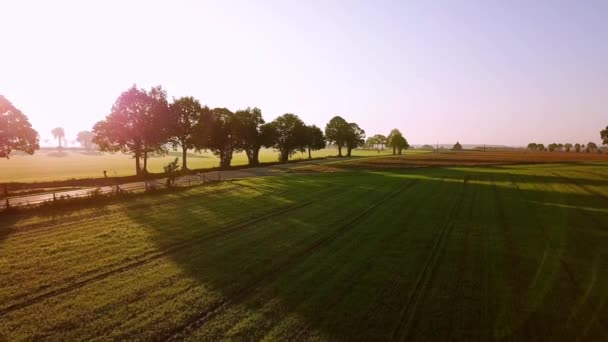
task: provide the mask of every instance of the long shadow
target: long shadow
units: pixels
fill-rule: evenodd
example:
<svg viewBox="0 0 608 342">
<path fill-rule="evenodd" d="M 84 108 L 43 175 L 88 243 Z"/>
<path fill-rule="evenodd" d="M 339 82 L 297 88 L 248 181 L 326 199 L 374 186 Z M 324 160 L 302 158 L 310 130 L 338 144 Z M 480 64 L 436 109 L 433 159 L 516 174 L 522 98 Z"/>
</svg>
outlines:
<svg viewBox="0 0 608 342">
<path fill-rule="evenodd" d="M 243 190 L 203 195 L 184 192 L 167 195 L 164 203 L 125 204 L 129 218 L 149 230 L 156 248 L 200 288 L 219 293 L 219 299 L 197 299 L 165 298 L 178 311 L 187 313 L 171 326 L 149 326 L 153 339 L 179 338 L 193 334 L 248 340 L 260 339 L 282 323 L 288 326 L 273 339 L 294 340 L 319 337 L 334 340 L 392 340 L 392 333 L 405 325 L 401 317 L 416 317 L 407 327 L 412 340 L 446 339 L 465 340 L 502 337 L 517 340 L 534 339 L 533 331 L 553 340 L 602 340 L 605 336 L 601 324 L 608 315 L 608 272 L 597 272 L 608 268 L 605 251 L 608 240 L 608 201 L 558 176 L 509 173 L 508 169 L 482 167 L 473 169 L 439 169 L 299 175 L 245 182 Z M 0 240 L 8 235 L 15 222 L 0 219 Z M 550 191 L 546 185 L 554 183 L 574 187 L 571 192 Z M 608 181 L 576 179 L 584 185 L 608 186 Z M 451 274 L 462 266 L 467 275 L 466 282 Z M 123 338 L 147 338 L 137 331 Z M 522 188 L 517 184 L 535 184 L 539 186 Z M 147 301 L 147 296 L 138 294 L 136 300 Z M 124 270 L 134 271 L 146 262 Z M 162 285 L 163 273 L 158 273 L 158 283 Z M 133 313 L 132 320 L 144 314 Z M 425 273 L 424 282 L 416 281 Z M 468 316 L 481 318 L 464 320 Z"/>
<path fill-rule="evenodd" d="M 341 286 L 320 289 L 326 293 L 308 293 L 326 282 L 331 273 L 316 268 L 310 261 L 336 258 L 336 251 L 344 247 L 340 243 L 349 236 L 362 233 L 366 228 L 358 222 L 349 223 L 348 219 L 377 204 L 390 205 L 381 201 L 404 181 L 395 171 L 396 178 L 380 174 L 348 174 L 350 187 L 342 192 L 310 197 L 314 204 L 276 215 L 216 238 L 199 241 L 169 256 L 184 272 L 201 285 L 222 293 L 222 300 L 205 304 L 205 310 L 193 314 L 183 323 L 161 333 L 162 338 L 181 337 L 203 331 L 223 322 L 228 325 L 223 327 L 230 330 L 236 323 L 221 315 L 231 308 L 241 308 L 249 313 L 264 309 L 264 300 L 279 300 L 281 304 L 275 315 L 265 314 L 277 324 L 285 314 L 299 317 L 305 334 L 316 332 L 336 340 L 369 340 L 384 329 L 401 324 L 397 321 L 399 306 L 383 313 L 381 326 L 367 326 L 354 315 L 346 315 L 345 306 L 357 313 L 377 304 L 369 301 L 373 294 L 390 286 L 391 279 L 367 279 L 365 273 L 353 272 L 350 282 L 361 283 L 352 290 L 361 291 L 359 301 L 354 300 L 351 293 L 340 293 Z M 599 210 L 589 211 L 588 208 L 605 209 L 607 202 L 592 194 L 578 193 L 562 193 L 539 190 L 525 190 L 515 187 L 503 187 L 471 181 L 467 185 L 471 192 L 487 192 L 489 187 L 496 187 L 497 194 L 509 203 L 525 202 L 526 214 L 537 218 L 508 217 L 516 230 L 537 229 L 539 224 L 548 229 L 548 243 L 557 244 L 551 254 L 573 264 L 569 267 L 580 267 L 586 257 L 600 250 L 605 238 L 598 241 L 588 240 L 592 235 L 608 233 L 608 212 Z M 605 308 L 577 301 L 585 295 L 584 282 L 593 270 L 576 269 L 576 283 L 565 285 L 548 276 L 534 306 L 526 307 L 524 316 L 518 319 L 507 335 L 516 338 L 530 338 L 529 331 L 521 327 L 539 327 L 548 333 L 559 332 L 558 340 L 574 339 L 582 325 L 560 326 L 560 320 L 567 320 L 570 312 L 566 304 L 561 308 L 565 315 L 554 314 L 555 301 L 561 298 L 564 303 L 583 305 L 582 316 L 591 320 L 594 313 L 606 318 Z M 417 180 L 416 190 L 441 185 L 446 194 L 459 192 L 464 179 L 520 183 L 537 183 L 541 187 L 547 183 L 564 183 L 562 178 L 545 175 L 511 175 L 482 170 L 437 169 L 430 171 L 413 171 L 414 175 L 424 176 Z M 538 254 L 511 256 L 520 262 L 527 262 L 521 275 L 523 284 L 517 285 L 512 296 L 523 295 L 540 263 L 544 249 L 539 245 Z M 161 249 L 166 248 L 167 232 L 157 221 L 157 212 L 132 217 L 155 231 L 155 241 Z M 276 201 L 304 201 L 289 194 L 291 178 L 278 180 Z M 397 270 L 404 260 L 388 258 L 381 268 Z M 180 215 L 196 218 L 201 212 L 194 206 L 180 211 Z M 369 252 L 369 257 L 382 257 L 394 251 L 383 251 L 381 245 Z M 446 215 L 450 201 L 438 201 L 437 215 Z M 597 325 L 591 324 L 586 337 L 603 337 Z M 416 191 L 398 197 L 404 204 L 417 200 Z M 245 337 L 262 338 L 250 329 L 231 337 Z M 329 182 L 339 182 L 341 175 L 317 176 Z M 584 184 L 606 187 L 608 181 L 588 180 Z M 580 246 L 581 238 L 572 238 L 571 234 L 584 234 L 587 246 Z M 561 276 L 570 270 L 556 267 L 552 272 Z M 353 248 L 341 257 L 356 256 L 359 248 Z M 564 218 L 568 221 L 558 229 L 555 218 Z M 497 218 L 490 216 L 490 226 L 501 224 Z M 606 295 L 596 291 L 592 295 L 605 301 Z M 479 225 L 459 218 L 460 224 Z M 412 283 L 399 290 L 407 294 Z M 608 277 L 602 276 L 601 284 L 608 285 Z M 564 228 L 574 229 L 577 223 L 583 227 L 576 231 Z M 373 209 L 365 215 L 375 217 Z M 481 332 L 486 327 L 472 326 Z M 441 179 L 461 180 L 447 183 Z M 542 317 L 550 310 L 552 317 Z M 575 294 L 564 294 L 565 288 Z M 237 196 L 226 201 L 237 201 Z M 574 218 L 587 220 L 573 222 Z M 510 303 L 498 303 L 504 307 Z M 400 215 L 398 210 L 391 215 Z M 312 273 L 318 276 L 303 276 Z"/>
</svg>

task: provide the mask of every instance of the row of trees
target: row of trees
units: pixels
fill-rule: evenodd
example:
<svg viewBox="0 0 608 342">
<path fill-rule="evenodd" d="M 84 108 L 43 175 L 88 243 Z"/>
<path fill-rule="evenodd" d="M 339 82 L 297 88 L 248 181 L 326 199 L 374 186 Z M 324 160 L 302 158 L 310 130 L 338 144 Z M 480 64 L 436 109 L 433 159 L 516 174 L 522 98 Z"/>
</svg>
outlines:
<svg viewBox="0 0 608 342">
<path fill-rule="evenodd" d="M 410 146 L 407 140 L 403 135 L 398 129 L 393 129 L 388 136 L 377 134 L 367 139 L 365 144 L 373 148 L 380 149 L 384 149 L 385 146 L 393 149 L 393 154 L 402 154 L 402 150 L 407 150 Z"/>
<path fill-rule="evenodd" d="M 577 143 L 573 145 L 574 144 L 568 143 L 564 144 L 560 143 L 553 143 L 546 146 L 540 143 L 532 143 L 528 144 L 527 148 L 532 151 L 545 151 L 554 152 L 558 151 L 572 152 L 570 151 L 579 152 L 583 151 L 588 152 L 593 152 L 598 150 L 598 146 L 593 142 L 588 142 L 586 145 Z M 608 145 L 608 140 L 603 143 Z"/>
<path fill-rule="evenodd" d="M 250 166 L 259 165 L 259 152 L 262 147 L 273 148 L 279 152 L 279 161 L 286 162 L 293 153 L 308 151 L 310 159 L 312 151 L 323 149 L 328 143 L 337 145 L 341 157 L 343 148 L 347 151 L 346 155 L 350 156 L 353 149 L 364 145 L 365 133 L 356 123 L 349 123 L 341 117 L 337 116 L 331 119 L 325 128 L 325 132 L 315 125 L 307 125 L 295 114 L 287 113 L 270 122 L 266 123 L 259 108 L 247 108 L 233 112 L 226 108 L 217 108 L 211 109 L 192 97 L 183 97 L 168 103 L 166 92 L 159 86 L 155 87 L 148 91 L 133 86 L 119 96 L 108 116 L 94 125 L 92 141 L 102 151 L 130 153 L 134 157 L 138 175 L 147 173 L 147 160 L 150 155 L 167 153 L 169 147 L 182 150 L 182 169 L 187 171 L 187 150 L 209 150 L 219 157 L 221 168 L 229 168 L 234 152 L 245 152 Z"/>
</svg>

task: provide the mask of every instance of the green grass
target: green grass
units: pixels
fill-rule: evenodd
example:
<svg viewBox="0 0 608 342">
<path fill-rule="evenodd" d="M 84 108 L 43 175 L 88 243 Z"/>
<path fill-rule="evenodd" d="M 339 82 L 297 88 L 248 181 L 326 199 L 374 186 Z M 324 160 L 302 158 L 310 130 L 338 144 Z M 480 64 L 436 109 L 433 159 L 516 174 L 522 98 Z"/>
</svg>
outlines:
<svg viewBox="0 0 608 342">
<path fill-rule="evenodd" d="M 2 177 L 2 182 L 34 182 L 63 180 L 75 178 L 94 178 L 103 177 L 103 170 L 106 170 L 109 177 L 122 176 L 130 176 L 135 174 L 135 162 L 130 156 L 120 153 L 90 153 L 82 151 L 66 150 L 59 152 L 52 150 L 39 150 L 34 155 L 14 154 L 7 160 L 0 160 L 0 173 Z M 219 166 L 219 159 L 210 152 L 189 153 L 187 159 L 189 169 L 211 168 Z M 181 159 L 181 152 L 171 152 L 168 156 L 150 158 L 148 168 L 150 172 L 162 172 L 165 165 L 177 157 Z M 260 152 L 260 162 L 278 162 L 278 153 L 272 150 L 264 149 Z M 337 149 L 324 149 L 311 153 L 314 158 L 333 156 L 338 154 Z M 245 153 L 236 153 L 233 158 L 232 166 L 246 165 L 248 161 Z M 355 150 L 352 155 L 361 156 L 378 155 L 377 151 L 363 150 Z M 298 153 L 292 156 L 291 160 L 306 159 L 309 155 Z M 391 151 L 385 150 L 380 154 L 387 154 Z"/>
<path fill-rule="evenodd" d="M 128 201 L 58 213 L 34 212 L 0 218 L 0 340 L 41 339 L 66 340 L 110 339 L 263 340 L 564 340 L 607 340 L 606 325 L 608 312 L 608 167 L 598 163 L 512 166 L 435 168 L 369 172 L 347 172 L 255 178 L 161 195 L 136 197 Z"/>
</svg>

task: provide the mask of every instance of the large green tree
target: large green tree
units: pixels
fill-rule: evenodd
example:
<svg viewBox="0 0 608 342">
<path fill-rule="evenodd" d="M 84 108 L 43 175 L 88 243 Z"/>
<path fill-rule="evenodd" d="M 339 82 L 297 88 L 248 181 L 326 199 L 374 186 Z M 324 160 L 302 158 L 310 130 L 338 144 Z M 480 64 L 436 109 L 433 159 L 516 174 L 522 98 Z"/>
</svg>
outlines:
<svg viewBox="0 0 608 342">
<path fill-rule="evenodd" d="M 93 128 L 93 143 L 97 144 L 100 150 L 113 152 L 120 151 L 131 154 L 135 160 L 137 175 L 147 174 L 147 159 L 149 154 L 164 151 L 164 144 L 168 142 L 169 123 L 168 106 L 166 98 L 166 93 L 160 86 L 154 87 L 149 91 L 133 86 L 119 96 L 112 108 L 111 113 L 103 120 L 96 123 Z M 143 169 L 140 161 L 143 157 Z"/>
<path fill-rule="evenodd" d="M 29 154 L 33 154 L 35 150 L 39 149 L 39 142 L 38 133 L 32 127 L 27 117 L 8 100 L 4 96 L 0 95 L 0 158 L 8 158 L 13 150 L 21 151 Z"/>
<path fill-rule="evenodd" d="M 267 137 L 266 130 L 262 130 L 265 123 L 260 109 L 256 107 L 257 108 L 247 108 L 243 110 L 239 110 L 235 112 L 235 119 L 234 121 L 237 144 L 237 149 L 244 151 L 247 156 L 250 167 L 259 165 L 259 152 L 262 146 L 269 144 Z"/>
<path fill-rule="evenodd" d="M 296 152 L 304 152 L 307 145 L 307 129 L 305 124 L 296 114 L 287 113 L 272 121 L 267 127 L 271 141 L 270 147 L 272 147 L 279 151 L 280 155 L 279 160 L 284 163 L 288 162 L 289 156 L 293 155 Z"/>
<path fill-rule="evenodd" d="M 226 169 L 230 167 L 234 152 L 239 150 L 239 141 L 238 139 L 235 114 L 226 108 L 213 108 L 210 119 L 208 129 L 205 129 L 206 132 L 203 144 L 198 147 L 209 148 L 220 160 L 220 168 Z"/>
<path fill-rule="evenodd" d="M 339 116 L 334 116 L 328 123 L 325 128 L 325 135 L 327 142 L 331 144 L 335 144 L 338 148 L 339 156 L 342 157 L 342 149 L 346 144 L 347 139 L 349 134 L 350 126 L 346 120 Z"/>
<path fill-rule="evenodd" d="M 326 140 L 322 130 L 315 125 L 310 125 L 312 126 L 307 126 L 307 137 L 306 146 L 308 150 L 309 159 L 312 159 L 311 151 L 315 151 L 320 150 L 326 147 Z"/>
<path fill-rule="evenodd" d="M 349 123 L 349 128 L 346 140 L 347 155 L 349 158 L 352 154 L 352 150 L 359 147 L 364 145 L 365 141 L 365 131 L 359 127 L 356 123 Z"/>
<path fill-rule="evenodd" d="M 193 97 L 182 97 L 173 101 L 169 106 L 169 134 L 168 132 L 169 141 L 174 149 L 181 148 L 182 152 L 182 171 L 188 170 L 187 165 L 187 151 L 197 147 L 197 143 L 200 139 L 200 134 L 203 134 L 204 126 L 208 125 L 211 115 L 211 111 L 207 106 L 203 107 L 198 100 Z"/>
<path fill-rule="evenodd" d="M 393 129 L 389 134 L 387 137 L 387 146 L 393 149 L 393 155 L 396 155 L 399 150 L 399 155 L 403 149 L 405 149 L 409 148 L 409 145 L 401 132 L 397 129 Z"/>
</svg>

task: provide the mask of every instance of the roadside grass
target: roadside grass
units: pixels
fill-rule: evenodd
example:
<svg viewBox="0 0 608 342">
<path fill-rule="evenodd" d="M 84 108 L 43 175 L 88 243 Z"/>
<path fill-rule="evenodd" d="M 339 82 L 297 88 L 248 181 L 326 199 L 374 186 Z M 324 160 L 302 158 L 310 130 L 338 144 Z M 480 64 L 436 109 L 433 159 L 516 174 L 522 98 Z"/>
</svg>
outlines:
<svg viewBox="0 0 608 342">
<path fill-rule="evenodd" d="M 30 212 L 0 218 L 0 331 L 7 340 L 34 339 L 71 340 L 75 339 L 298 340 L 606 340 L 605 322 L 608 317 L 608 163 L 569 164 L 440 167 L 436 168 L 347 170 L 333 173 L 294 174 L 243 180 L 160 195 L 140 196 L 125 201 L 53 213 Z"/>
<path fill-rule="evenodd" d="M 102 178 L 105 169 L 108 177 L 120 177 L 131 176 L 135 174 L 135 164 L 133 159 L 128 155 L 120 153 L 93 153 L 76 150 L 65 150 L 59 154 L 54 150 L 39 150 L 33 155 L 16 154 L 9 159 L 0 161 L 0 168 L 1 182 L 40 182 L 87 178 Z M 193 153 L 188 153 L 188 168 L 193 169 L 205 169 L 219 167 L 219 159 L 210 152 Z M 181 159 L 181 152 L 171 152 L 166 156 L 149 158 L 148 170 L 153 173 L 163 172 L 163 166 L 170 162 L 176 157 Z M 260 152 L 260 162 L 278 162 L 278 155 L 275 151 L 263 148 Z M 325 149 L 312 152 L 313 158 L 336 156 L 338 153 L 337 149 Z M 246 165 L 248 161 L 245 153 L 236 153 L 232 161 L 233 166 Z M 378 155 L 378 151 L 368 150 L 354 150 L 353 156 L 363 156 Z M 308 153 L 298 153 L 292 156 L 291 160 L 308 159 Z M 389 154 L 388 149 L 379 154 Z"/>
</svg>

